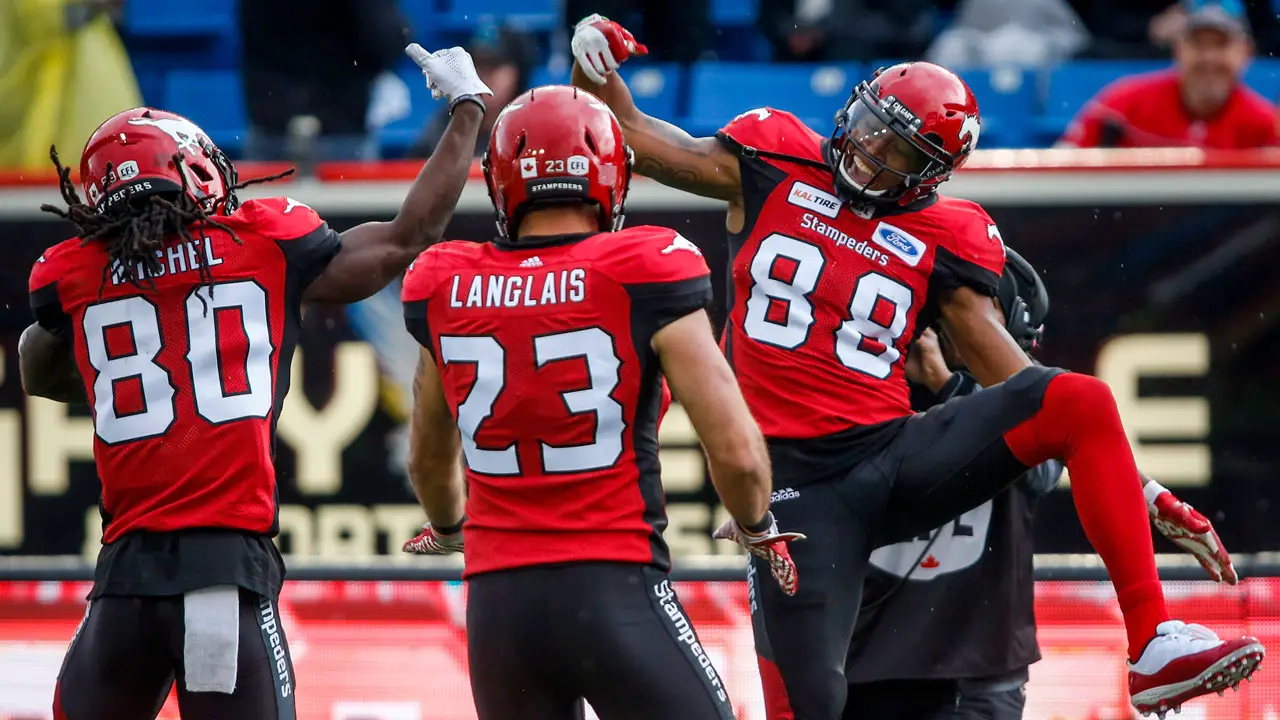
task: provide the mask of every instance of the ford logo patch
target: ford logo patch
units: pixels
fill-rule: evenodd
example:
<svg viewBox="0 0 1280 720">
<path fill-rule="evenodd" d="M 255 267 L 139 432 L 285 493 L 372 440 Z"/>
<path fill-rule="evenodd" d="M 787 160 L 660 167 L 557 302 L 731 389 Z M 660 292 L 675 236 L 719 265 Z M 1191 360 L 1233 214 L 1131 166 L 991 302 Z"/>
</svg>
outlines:
<svg viewBox="0 0 1280 720">
<path fill-rule="evenodd" d="M 881 228 L 878 233 L 881 239 L 898 250 L 905 255 L 914 256 L 918 255 L 918 250 L 914 244 L 900 234 L 892 230 L 885 228 Z"/>
</svg>

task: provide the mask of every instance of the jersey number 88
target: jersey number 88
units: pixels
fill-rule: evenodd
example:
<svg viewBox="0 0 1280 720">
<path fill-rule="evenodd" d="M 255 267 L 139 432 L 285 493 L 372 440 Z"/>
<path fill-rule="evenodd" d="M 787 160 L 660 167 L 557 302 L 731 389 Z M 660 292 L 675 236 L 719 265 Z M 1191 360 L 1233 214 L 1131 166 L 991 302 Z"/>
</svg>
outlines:
<svg viewBox="0 0 1280 720">
<path fill-rule="evenodd" d="M 753 284 L 746 305 L 744 328 L 747 335 L 758 342 L 793 350 L 806 343 L 815 322 L 814 305 L 810 297 L 815 290 L 827 261 L 818 246 L 775 232 L 763 240 L 749 266 Z M 882 274 L 870 271 L 857 279 L 844 320 L 835 332 L 834 353 L 844 366 L 879 379 L 887 379 L 901 354 L 895 345 L 906 329 L 908 311 L 915 299 L 910 288 Z M 774 268 L 781 258 L 792 264 L 789 280 L 777 277 Z M 779 304 L 786 310 L 784 319 L 781 312 L 769 312 Z M 886 304 L 892 307 L 888 312 L 879 312 Z"/>
</svg>

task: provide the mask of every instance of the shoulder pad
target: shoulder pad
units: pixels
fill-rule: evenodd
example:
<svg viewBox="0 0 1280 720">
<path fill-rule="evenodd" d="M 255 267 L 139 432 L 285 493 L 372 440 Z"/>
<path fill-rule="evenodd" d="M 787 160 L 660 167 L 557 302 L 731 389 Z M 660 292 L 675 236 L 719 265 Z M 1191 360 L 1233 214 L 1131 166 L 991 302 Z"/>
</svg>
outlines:
<svg viewBox="0 0 1280 720">
<path fill-rule="evenodd" d="M 288 197 L 275 197 L 250 200 L 242 204 L 232 217 L 235 221 L 246 226 L 255 233 L 272 240 L 290 240 L 306 236 L 324 224 L 324 220 L 308 205 Z"/>
<path fill-rule="evenodd" d="M 947 214 L 942 220 L 944 225 L 952 230 L 948 249 L 960 258 L 1002 276 L 1006 257 L 1004 241 L 995 222 L 979 204 L 972 201 L 944 196 L 937 206 Z"/>
<path fill-rule="evenodd" d="M 748 146 L 763 150 L 792 155 L 807 155 L 822 138 L 791 113 L 767 107 L 761 107 L 741 113 L 717 132 L 717 136 L 741 146 Z"/>
<path fill-rule="evenodd" d="M 653 226 L 637 226 L 612 233 L 603 233 L 595 237 L 597 243 L 596 258 L 592 266 L 605 272 L 622 285 L 677 282 L 710 275 L 710 271 L 699 247 L 672 229 Z"/>
<path fill-rule="evenodd" d="M 411 263 L 406 271 L 402 284 L 402 302 L 415 302 L 428 299 L 439 286 L 440 278 L 453 267 L 462 266 L 472 266 L 470 259 L 475 248 L 482 247 L 481 243 L 460 241 L 438 243 L 426 249 Z"/>
<path fill-rule="evenodd" d="M 34 291 L 58 281 L 74 267 L 74 258 L 75 250 L 79 249 L 82 242 L 80 238 L 71 238 L 45 250 L 33 265 L 29 278 L 29 291 Z"/>
</svg>

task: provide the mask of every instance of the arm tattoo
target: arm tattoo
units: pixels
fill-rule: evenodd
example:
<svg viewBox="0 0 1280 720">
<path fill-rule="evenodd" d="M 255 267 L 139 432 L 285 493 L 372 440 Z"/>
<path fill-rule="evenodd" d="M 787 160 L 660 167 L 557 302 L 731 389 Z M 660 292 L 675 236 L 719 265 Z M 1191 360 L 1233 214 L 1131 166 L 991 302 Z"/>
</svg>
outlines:
<svg viewBox="0 0 1280 720">
<path fill-rule="evenodd" d="M 720 173 L 719 166 L 712 154 L 719 149 L 714 140 L 693 138 L 680 128 L 658 119 L 644 116 L 644 126 L 640 132 L 650 135 L 656 142 L 667 147 L 668 155 L 666 159 L 652 154 L 644 154 L 637 159 L 633 168 L 635 172 L 677 189 L 703 196 L 732 201 L 739 193 L 736 183 L 726 182 L 729 178 L 707 176 L 704 169 L 711 167 L 711 173 Z"/>
</svg>

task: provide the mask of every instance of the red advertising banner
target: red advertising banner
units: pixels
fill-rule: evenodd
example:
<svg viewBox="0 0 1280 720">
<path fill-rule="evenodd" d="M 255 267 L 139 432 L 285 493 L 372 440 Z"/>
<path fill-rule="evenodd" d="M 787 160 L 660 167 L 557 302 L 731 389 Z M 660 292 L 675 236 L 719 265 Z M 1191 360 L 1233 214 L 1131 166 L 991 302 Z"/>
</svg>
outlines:
<svg viewBox="0 0 1280 720">
<path fill-rule="evenodd" d="M 474 720 L 466 670 L 465 585 L 455 582 L 301 581 L 289 583 L 280 602 L 298 677 L 298 713 L 300 720 Z M 1025 718 L 1029 720 L 1114 720 L 1134 718 L 1125 694 L 1124 632 L 1110 585 L 1092 582 L 1041 582 L 1037 588 L 1037 617 L 1044 660 L 1032 667 Z M 0 720 L 46 720 L 62 655 L 82 616 L 88 582 L 0 582 Z M 755 663 L 744 585 L 736 582 L 682 582 L 676 586 L 705 646 L 727 683 L 740 720 L 765 720 Z M 1252 633 L 1274 648 L 1280 646 L 1280 579 L 1248 579 L 1235 589 L 1198 582 L 1170 582 L 1165 585 L 1173 616 L 1206 624 L 1221 634 Z M 1191 702 L 1179 717 L 1189 720 L 1271 720 L 1280 716 L 1280 674 L 1264 665 L 1255 682 L 1243 684 L 1238 692 Z M 159 717 L 177 720 L 177 704 L 172 697 Z"/>
</svg>

